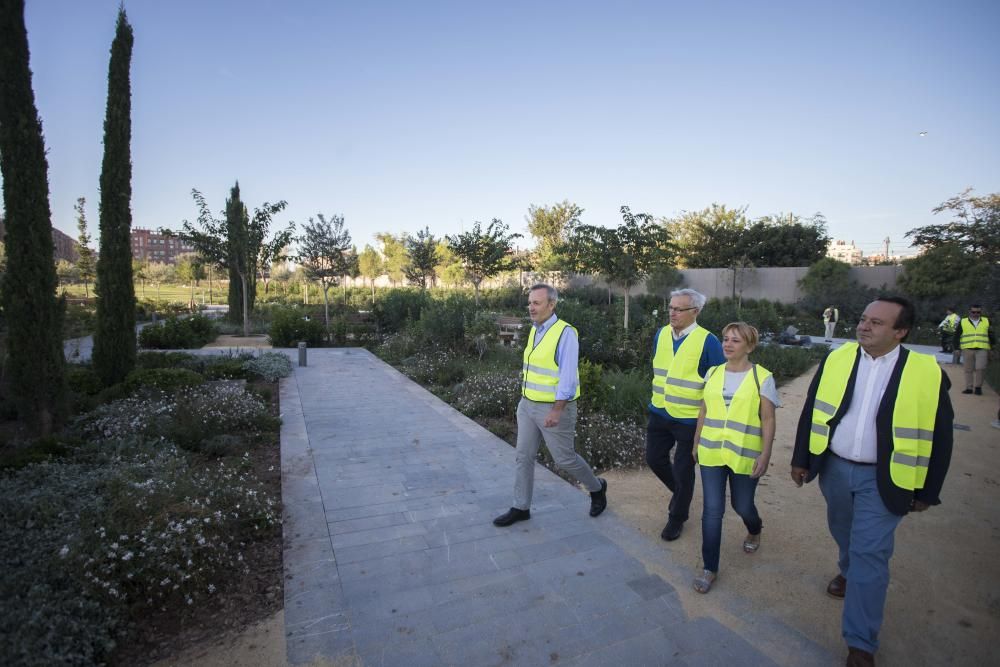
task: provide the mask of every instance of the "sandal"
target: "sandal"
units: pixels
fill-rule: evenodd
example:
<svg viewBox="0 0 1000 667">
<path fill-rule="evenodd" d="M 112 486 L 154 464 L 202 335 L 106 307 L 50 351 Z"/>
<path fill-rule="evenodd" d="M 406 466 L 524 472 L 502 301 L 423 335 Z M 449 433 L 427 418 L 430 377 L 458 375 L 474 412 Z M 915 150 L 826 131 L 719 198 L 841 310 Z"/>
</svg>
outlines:
<svg viewBox="0 0 1000 667">
<path fill-rule="evenodd" d="M 716 573 L 709 570 L 705 569 L 700 576 L 696 577 L 693 582 L 693 587 L 695 591 L 704 594 L 708 593 L 717 577 Z"/>
<path fill-rule="evenodd" d="M 755 535 L 748 534 L 743 543 L 743 551 L 749 554 L 755 553 L 760 548 L 760 535 L 759 533 Z"/>
</svg>

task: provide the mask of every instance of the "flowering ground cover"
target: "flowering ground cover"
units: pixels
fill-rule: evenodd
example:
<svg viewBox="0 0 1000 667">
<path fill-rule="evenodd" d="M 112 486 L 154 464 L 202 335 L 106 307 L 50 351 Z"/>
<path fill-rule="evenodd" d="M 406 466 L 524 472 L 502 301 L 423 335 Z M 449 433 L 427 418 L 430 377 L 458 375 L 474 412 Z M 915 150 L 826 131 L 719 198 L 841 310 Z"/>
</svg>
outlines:
<svg viewBox="0 0 1000 667">
<path fill-rule="evenodd" d="M 272 614 L 282 605 L 278 394 L 274 379 L 285 365 L 262 354 L 246 373 L 250 380 L 211 382 L 168 390 L 145 387 L 79 415 L 46 451 L 52 454 L 36 461 L 4 455 L 0 462 L 0 517 L 4 538 L 0 543 L 0 598 L 0 663 L 24 665 L 75 664 L 146 664 L 199 640 L 246 626 Z M 182 356 L 170 360 L 198 367 L 197 362 Z"/>
</svg>

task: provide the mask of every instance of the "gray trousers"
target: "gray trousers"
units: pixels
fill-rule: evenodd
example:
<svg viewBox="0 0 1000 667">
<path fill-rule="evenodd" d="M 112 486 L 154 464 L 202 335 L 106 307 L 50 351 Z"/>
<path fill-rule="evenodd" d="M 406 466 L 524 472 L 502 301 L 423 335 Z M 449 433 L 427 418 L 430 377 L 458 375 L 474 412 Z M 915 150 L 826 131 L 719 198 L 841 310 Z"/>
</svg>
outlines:
<svg viewBox="0 0 1000 667">
<path fill-rule="evenodd" d="M 567 403 L 557 426 L 549 428 L 544 426 L 545 418 L 552 408 L 552 404 L 536 402 L 522 398 L 518 404 L 517 417 L 516 470 L 513 507 L 526 510 L 530 508 L 532 496 L 536 456 L 543 439 L 556 465 L 579 482 L 591 493 L 601 490 L 601 484 L 585 460 L 576 453 L 574 446 L 577 411 L 576 402 Z"/>
</svg>

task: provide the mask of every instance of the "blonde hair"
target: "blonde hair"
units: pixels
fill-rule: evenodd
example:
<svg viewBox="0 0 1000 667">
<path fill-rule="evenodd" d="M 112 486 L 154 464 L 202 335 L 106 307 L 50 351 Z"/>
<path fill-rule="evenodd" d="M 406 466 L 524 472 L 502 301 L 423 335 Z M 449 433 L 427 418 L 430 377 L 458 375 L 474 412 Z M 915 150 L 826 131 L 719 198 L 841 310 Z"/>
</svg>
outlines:
<svg viewBox="0 0 1000 667">
<path fill-rule="evenodd" d="M 751 325 L 742 321 L 728 323 L 722 330 L 722 337 L 724 337 L 728 331 L 735 330 L 740 337 L 747 343 L 748 351 L 754 350 L 758 343 L 759 339 L 759 334 L 757 329 Z"/>
</svg>

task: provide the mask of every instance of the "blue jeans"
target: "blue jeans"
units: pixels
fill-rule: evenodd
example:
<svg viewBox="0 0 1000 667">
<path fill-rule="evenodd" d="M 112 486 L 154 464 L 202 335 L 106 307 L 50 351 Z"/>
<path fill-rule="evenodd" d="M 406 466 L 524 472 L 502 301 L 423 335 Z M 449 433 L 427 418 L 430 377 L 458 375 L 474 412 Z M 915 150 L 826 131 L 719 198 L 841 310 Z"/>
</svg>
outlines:
<svg viewBox="0 0 1000 667">
<path fill-rule="evenodd" d="M 730 487 L 732 507 L 742 518 L 749 533 L 755 535 L 761 533 L 762 523 L 754 502 L 755 492 L 759 479 L 754 479 L 748 474 L 737 474 L 726 466 L 700 466 L 701 471 L 704 505 L 702 516 L 702 526 L 703 540 L 702 551 L 704 568 L 713 572 L 718 572 L 721 546 L 722 521 L 725 510 L 725 495 L 727 479 Z"/>
<path fill-rule="evenodd" d="M 855 464 L 828 453 L 818 480 L 827 504 L 827 516 L 829 529 L 839 548 L 839 570 L 848 582 L 843 612 L 842 633 L 847 645 L 875 653 L 878 647 L 878 635 L 883 619 L 883 612 L 889 580 L 889 563 L 894 547 L 894 532 L 902 517 L 892 513 L 885 507 L 878 490 L 876 478 L 876 466 Z"/>
</svg>

